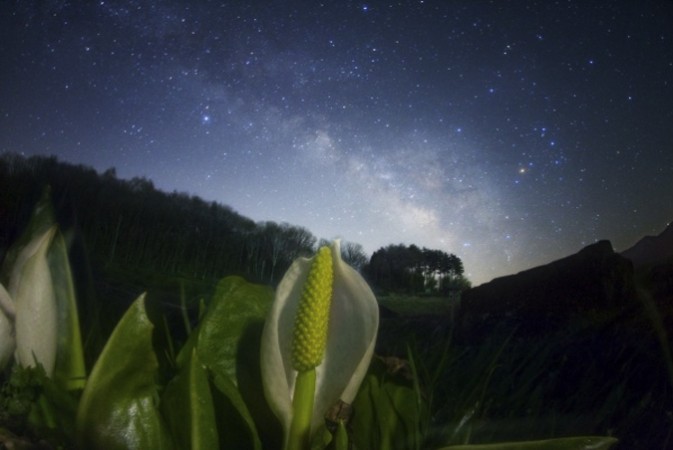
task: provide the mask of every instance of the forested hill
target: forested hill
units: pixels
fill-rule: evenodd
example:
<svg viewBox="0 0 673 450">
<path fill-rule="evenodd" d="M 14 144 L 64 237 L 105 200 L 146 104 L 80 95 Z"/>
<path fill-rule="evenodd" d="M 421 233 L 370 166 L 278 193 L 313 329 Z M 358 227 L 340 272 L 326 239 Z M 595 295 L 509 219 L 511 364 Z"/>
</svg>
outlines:
<svg viewBox="0 0 673 450">
<path fill-rule="evenodd" d="M 159 191 L 147 178 L 118 179 L 113 168 L 99 175 L 93 168 L 59 162 L 56 157 L 37 156 L 25 158 L 18 154 L 0 154 L 0 261 L 3 252 L 19 235 L 28 221 L 33 208 L 48 185 L 58 220 L 65 230 L 73 230 L 83 238 L 88 253 L 101 264 L 112 264 L 201 278 L 217 278 L 229 274 L 240 274 L 259 282 L 275 284 L 296 257 L 313 253 L 317 238 L 305 228 L 284 223 L 267 222 L 257 223 L 225 206 L 183 193 L 174 192 L 169 194 Z M 351 243 L 350 250 L 356 250 L 360 247 Z"/>
<path fill-rule="evenodd" d="M 208 280 L 234 274 L 241 275 L 252 281 L 275 285 L 295 258 L 312 254 L 321 242 L 306 228 L 285 223 L 265 222 L 257 223 L 216 202 L 207 202 L 198 197 L 176 192 L 170 194 L 157 190 L 147 178 L 118 179 L 114 167 L 99 174 L 93 168 L 61 162 L 55 157 L 35 156 L 27 158 L 13 153 L 2 153 L 0 157 L 0 262 L 5 250 L 20 234 L 28 222 L 31 212 L 44 192 L 49 188 L 58 221 L 65 232 L 73 231 L 84 246 L 87 256 L 100 265 Z M 469 283 L 463 276 L 463 267 L 459 257 L 441 251 L 402 245 L 390 245 L 376 251 L 370 260 L 359 243 L 342 242 L 342 258 L 366 276 L 375 289 L 381 292 L 424 293 L 444 294 L 469 287 Z"/>
</svg>

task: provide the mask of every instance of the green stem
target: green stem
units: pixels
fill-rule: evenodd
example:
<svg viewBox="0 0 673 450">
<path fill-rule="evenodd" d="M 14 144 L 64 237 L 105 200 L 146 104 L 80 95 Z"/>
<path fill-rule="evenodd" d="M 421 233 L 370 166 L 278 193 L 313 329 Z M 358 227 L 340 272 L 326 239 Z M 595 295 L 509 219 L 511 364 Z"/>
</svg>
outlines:
<svg viewBox="0 0 673 450">
<path fill-rule="evenodd" d="M 311 369 L 306 371 L 298 373 L 295 384 L 294 395 L 292 407 L 293 412 L 292 421 L 286 443 L 285 450 L 306 450 L 310 448 L 310 428 L 314 402 L 316 379 L 315 369 Z"/>
<path fill-rule="evenodd" d="M 184 281 L 180 281 L 180 295 L 181 313 L 183 321 L 187 334 L 187 335 L 191 334 L 192 329 L 189 317 L 187 311 L 185 290 Z"/>
<path fill-rule="evenodd" d="M 333 436 L 335 445 L 334 446 L 335 450 L 348 450 L 349 444 L 348 432 L 347 432 L 345 424 L 343 420 L 339 420 L 337 429 Z"/>
<path fill-rule="evenodd" d="M 44 394 L 40 394 L 38 401 L 39 409 L 43 420 L 48 429 L 53 430 L 57 428 L 57 423 L 55 417 L 55 413 Z"/>
</svg>

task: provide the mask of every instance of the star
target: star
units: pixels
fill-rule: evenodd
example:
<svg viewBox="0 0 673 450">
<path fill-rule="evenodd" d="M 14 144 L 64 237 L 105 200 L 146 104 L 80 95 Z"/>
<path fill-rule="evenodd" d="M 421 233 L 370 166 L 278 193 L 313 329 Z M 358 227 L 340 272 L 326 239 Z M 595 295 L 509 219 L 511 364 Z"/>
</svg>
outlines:
<svg viewBox="0 0 673 450">
<path fill-rule="evenodd" d="M 103 172 L 114 166 L 119 178 L 147 177 L 161 190 L 184 192 L 226 205 L 255 222 L 285 222 L 308 228 L 317 238 L 339 237 L 361 244 L 369 255 L 382 246 L 402 242 L 457 253 L 474 285 L 576 252 L 578 243 L 611 238 L 616 249 L 624 249 L 673 218 L 673 134 L 667 112 L 673 104 L 673 32 L 662 18 L 671 16 L 671 2 L 648 2 L 634 8 L 607 8 L 588 2 L 544 2 L 508 5 L 507 11 L 490 2 L 399 2 L 395 3 L 285 2 L 270 8 L 243 2 L 216 3 L 167 0 L 148 7 L 131 0 L 77 4 L 65 2 L 1 2 L 0 7 L 0 57 L 2 61 L 0 152 L 51 156 Z M 598 222 L 591 215 L 597 210 L 604 214 Z M 629 217 L 628 221 L 605 218 Z"/>
</svg>

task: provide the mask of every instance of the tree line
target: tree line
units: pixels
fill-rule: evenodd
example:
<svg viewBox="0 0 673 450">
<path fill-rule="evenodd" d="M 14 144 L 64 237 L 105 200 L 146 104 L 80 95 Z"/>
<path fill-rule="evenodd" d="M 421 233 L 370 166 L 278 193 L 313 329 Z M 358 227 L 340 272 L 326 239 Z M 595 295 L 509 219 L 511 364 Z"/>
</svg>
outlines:
<svg viewBox="0 0 673 450">
<path fill-rule="evenodd" d="M 151 180 L 140 176 L 129 180 L 118 179 L 114 167 L 100 174 L 92 168 L 60 162 L 55 156 L 33 156 L 28 158 L 12 153 L 0 154 L 0 255 L 20 234 L 44 189 L 49 186 L 57 218 L 65 230 L 73 230 L 83 241 L 87 252 L 99 264 L 135 268 L 203 279 L 216 279 L 228 274 L 239 274 L 253 281 L 276 285 L 293 260 L 300 256 L 310 256 L 325 240 L 320 241 L 306 228 L 286 223 L 256 222 L 237 213 L 229 207 L 181 192 L 165 193 L 156 189 Z M 395 279 L 401 263 L 407 272 L 422 275 L 424 288 L 439 292 L 445 285 L 444 278 L 462 276 L 462 262 L 453 254 L 447 259 L 442 252 L 408 247 L 406 252 L 395 253 L 392 246 L 380 249 L 369 259 L 359 243 L 342 242 L 342 255 L 344 260 L 367 276 L 375 288 L 387 291 L 400 289 L 410 292 L 420 289 L 419 280 L 407 286 Z M 412 248 L 418 249 L 424 262 L 420 263 L 409 255 L 419 253 Z M 399 256 L 404 258 L 399 263 L 391 260 Z M 436 277 L 437 285 L 431 285 Z"/>
<path fill-rule="evenodd" d="M 407 246 L 402 243 L 381 248 L 374 252 L 365 270 L 368 279 L 383 292 L 401 292 L 411 294 L 420 294 L 425 293 L 446 295 L 456 291 L 462 291 L 470 287 L 470 282 L 464 277 L 464 268 L 461 259 L 455 255 L 439 250 L 420 248 L 414 244 Z"/>
</svg>

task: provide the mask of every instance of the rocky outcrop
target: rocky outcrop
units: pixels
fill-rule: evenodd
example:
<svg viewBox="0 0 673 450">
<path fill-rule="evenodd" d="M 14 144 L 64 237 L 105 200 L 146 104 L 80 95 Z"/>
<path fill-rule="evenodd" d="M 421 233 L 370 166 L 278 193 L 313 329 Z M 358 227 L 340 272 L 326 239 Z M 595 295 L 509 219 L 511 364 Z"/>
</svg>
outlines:
<svg viewBox="0 0 673 450">
<path fill-rule="evenodd" d="M 469 290 L 463 294 L 457 324 L 458 335 L 472 338 L 486 334 L 495 329 L 516 331 L 520 335 L 541 335 L 564 325 L 572 318 L 587 312 L 613 311 L 637 304 L 632 262 L 614 252 L 610 241 L 599 241 L 566 258 L 513 275 L 499 278 Z"/>
</svg>

